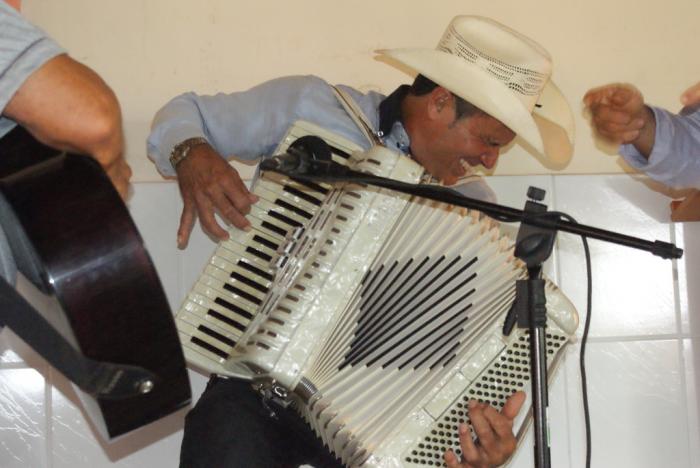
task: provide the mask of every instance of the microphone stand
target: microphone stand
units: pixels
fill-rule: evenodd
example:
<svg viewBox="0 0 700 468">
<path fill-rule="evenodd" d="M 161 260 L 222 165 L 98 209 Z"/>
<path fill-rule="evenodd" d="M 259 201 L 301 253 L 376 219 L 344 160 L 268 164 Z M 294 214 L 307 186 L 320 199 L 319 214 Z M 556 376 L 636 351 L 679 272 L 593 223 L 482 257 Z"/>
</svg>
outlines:
<svg viewBox="0 0 700 468">
<path fill-rule="evenodd" d="M 530 362 L 535 438 L 534 454 L 536 468 L 547 468 L 551 467 L 547 414 L 548 400 L 546 356 L 546 302 L 542 272 L 542 264 L 551 255 L 557 230 L 646 251 L 666 259 L 680 258 L 684 252 L 671 243 L 646 240 L 584 225 L 562 219 L 561 214 L 547 211 L 547 206 L 538 202 L 544 199 L 544 190 L 530 187 L 524 211 L 464 196 L 454 190 L 440 186 L 424 184 L 412 184 L 356 171 L 333 161 L 323 147 L 306 144 L 298 145 L 295 154 L 299 164 L 282 164 L 278 161 L 265 160 L 261 164 L 261 169 L 280 173 L 300 182 L 348 182 L 371 185 L 476 210 L 500 221 L 521 223 L 516 242 L 515 255 L 527 264 L 528 280 L 518 280 L 516 284 L 516 298 L 506 318 L 504 326 L 504 334 L 508 335 L 517 321 L 519 328 L 529 328 Z M 301 153 L 313 146 L 305 155 Z"/>
</svg>

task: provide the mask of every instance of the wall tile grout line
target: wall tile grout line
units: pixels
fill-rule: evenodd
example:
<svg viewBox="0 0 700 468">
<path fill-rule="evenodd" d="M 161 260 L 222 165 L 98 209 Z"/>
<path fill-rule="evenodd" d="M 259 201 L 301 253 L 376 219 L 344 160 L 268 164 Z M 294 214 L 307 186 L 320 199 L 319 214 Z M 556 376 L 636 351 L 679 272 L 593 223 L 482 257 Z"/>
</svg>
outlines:
<svg viewBox="0 0 700 468">
<path fill-rule="evenodd" d="M 687 306 L 687 299 L 682 293 L 687 292 L 687 288 L 685 272 L 685 259 L 673 259 L 673 276 L 674 300 L 676 323 L 679 337 L 677 346 L 680 369 L 680 376 L 683 401 L 686 416 L 685 421 L 686 428 L 685 432 L 687 440 L 689 453 L 692 453 L 693 441 L 690 430 L 691 422 L 691 418 L 695 416 L 688 406 L 690 396 L 688 393 L 687 368 L 687 364 L 685 353 L 684 313 L 690 313 Z M 680 223 L 672 223 L 669 225 L 671 242 L 684 249 L 683 234 L 683 225 Z"/>
<path fill-rule="evenodd" d="M 635 342 L 670 341 L 668 340 L 685 339 L 689 339 L 693 337 L 688 333 L 667 333 L 669 334 L 647 335 L 614 336 L 607 336 L 589 337 L 588 344 L 599 343 L 612 343 Z"/>
<path fill-rule="evenodd" d="M 572 421 L 570 409 L 572 402 L 570 396 L 570 392 L 564 392 L 564 403 L 563 407 L 566 414 L 565 419 L 568 430 L 566 440 L 569 466 L 574 466 L 574 464 L 571 435 L 574 431 L 570 430 L 576 421 Z M 559 253 L 558 235 L 555 243 L 553 252 L 556 283 L 557 285 L 562 284 L 561 263 L 561 257 Z M 550 173 L 549 177 L 550 196 L 549 211 L 558 210 L 558 200 L 556 188 L 556 177 Z M 567 366 L 563 369 L 563 373 L 565 388 L 570 388 L 570 383 L 572 380 L 577 381 L 570 374 L 571 370 L 571 366 Z M 567 353 L 566 357 L 575 356 L 576 361 L 579 361 L 580 349 L 576 342 L 571 344 L 572 349 L 579 352 Z M 575 365 L 574 368 L 579 369 Z"/>
<path fill-rule="evenodd" d="M 46 366 L 48 379 L 45 379 L 44 392 L 44 401 L 46 422 L 45 433 L 45 446 L 46 468 L 53 468 L 53 444 L 54 440 L 53 433 L 53 408 L 52 404 L 53 382 L 55 372 L 50 366 Z"/>
</svg>

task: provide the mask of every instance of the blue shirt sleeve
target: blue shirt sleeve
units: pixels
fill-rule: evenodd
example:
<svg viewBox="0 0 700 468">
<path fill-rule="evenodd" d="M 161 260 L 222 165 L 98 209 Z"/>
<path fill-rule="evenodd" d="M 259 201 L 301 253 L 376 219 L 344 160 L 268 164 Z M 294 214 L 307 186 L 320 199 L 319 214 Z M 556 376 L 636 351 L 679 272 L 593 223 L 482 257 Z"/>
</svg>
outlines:
<svg viewBox="0 0 700 468">
<path fill-rule="evenodd" d="M 343 110 L 337 103 L 329 85 L 321 79 L 313 76 L 296 76 L 274 79 L 246 91 L 227 94 L 221 93 L 209 96 L 186 93 L 175 98 L 165 105 L 155 116 L 147 144 L 148 155 L 155 163 L 160 173 L 165 176 L 174 176 L 175 172 L 168 161 L 173 147 L 188 138 L 203 137 L 225 158 L 233 156 L 250 161 L 271 153 L 294 121 L 303 119 L 318 123 L 347 121 Z"/>
<path fill-rule="evenodd" d="M 671 187 L 680 188 L 686 188 L 691 187 L 700 188 L 700 107 L 684 109 L 679 116 L 660 108 L 652 107 L 656 122 L 655 143 L 648 160 L 632 145 L 622 145 L 620 153 L 629 164 L 636 169 L 644 172 L 651 178 Z"/>
<path fill-rule="evenodd" d="M 12 8 L 4 2 L 0 1 L 0 115 L 17 91 L 30 75 L 47 61 L 65 51 L 42 31 L 29 23 Z M 4 117 L 0 121 L 0 136 L 5 133 L 14 126 L 14 122 Z"/>
</svg>

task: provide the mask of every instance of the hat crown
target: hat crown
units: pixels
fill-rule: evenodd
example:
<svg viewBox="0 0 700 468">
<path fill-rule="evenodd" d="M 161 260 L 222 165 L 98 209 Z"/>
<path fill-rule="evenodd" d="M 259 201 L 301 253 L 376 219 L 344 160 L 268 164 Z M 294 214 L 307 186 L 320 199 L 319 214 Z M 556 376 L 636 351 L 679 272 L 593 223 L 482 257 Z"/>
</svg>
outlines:
<svg viewBox="0 0 700 468">
<path fill-rule="evenodd" d="M 551 57 L 545 49 L 533 40 L 491 19 L 477 16 L 458 16 L 453 19 L 438 44 L 437 49 L 460 58 L 484 71 L 509 88 L 528 109 L 532 111 L 542 90 L 550 78 L 552 67 Z"/>
</svg>

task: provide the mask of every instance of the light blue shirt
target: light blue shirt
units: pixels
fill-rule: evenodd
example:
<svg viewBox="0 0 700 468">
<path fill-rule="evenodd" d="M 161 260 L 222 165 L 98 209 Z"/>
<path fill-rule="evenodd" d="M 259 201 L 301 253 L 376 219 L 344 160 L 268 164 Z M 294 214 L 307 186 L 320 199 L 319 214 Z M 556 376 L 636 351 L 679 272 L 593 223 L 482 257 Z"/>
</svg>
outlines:
<svg viewBox="0 0 700 468">
<path fill-rule="evenodd" d="M 2 116 L 4 109 L 20 87 L 30 75 L 48 60 L 65 51 L 42 31 L 29 23 L 24 19 L 12 8 L 4 2 L 0 0 L 0 139 L 17 124 L 10 119 Z M 1 225 L 0 226 L 0 275 L 14 285 L 16 275 L 16 267 L 12 254 Z"/>
<path fill-rule="evenodd" d="M 168 159 L 174 146 L 188 138 L 203 137 L 224 157 L 234 156 L 246 160 L 254 160 L 260 157 L 270 156 L 293 123 L 300 119 L 312 122 L 331 132 L 349 139 L 365 149 L 369 149 L 370 144 L 339 102 L 329 84 L 316 76 L 290 76 L 276 79 L 263 83 L 247 91 L 209 96 L 186 93 L 175 98 L 165 105 L 155 116 L 148 142 L 148 155 L 155 163 L 160 173 L 165 176 L 175 176 L 175 172 Z M 350 87 L 337 86 L 350 94 L 375 131 L 379 128 L 379 105 L 386 96 L 376 92 L 362 93 Z M 381 137 L 387 147 L 407 155 L 410 144 L 409 136 L 400 122 L 395 122 L 389 134 Z M 495 194 L 480 177 L 453 187 L 465 195 L 489 201 L 495 201 Z"/>
<path fill-rule="evenodd" d="M 655 142 L 651 153 L 647 159 L 632 145 L 622 145 L 620 153 L 629 164 L 636 169 L 644 172 L 651 178 L 671 187 L 678 188 L 700 188 L 700 107 L 685 108 L 679 115 L 673 114 L 661 108 L 651 107 L 656 120 Z"/>
</svg>

